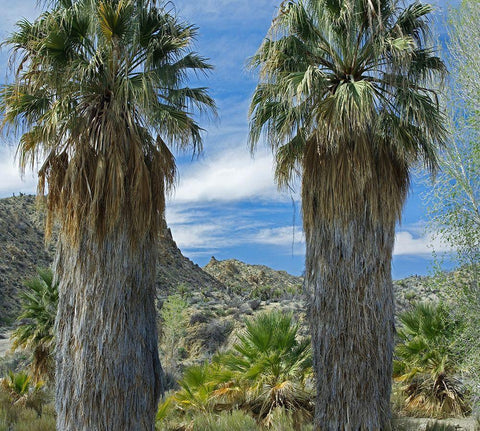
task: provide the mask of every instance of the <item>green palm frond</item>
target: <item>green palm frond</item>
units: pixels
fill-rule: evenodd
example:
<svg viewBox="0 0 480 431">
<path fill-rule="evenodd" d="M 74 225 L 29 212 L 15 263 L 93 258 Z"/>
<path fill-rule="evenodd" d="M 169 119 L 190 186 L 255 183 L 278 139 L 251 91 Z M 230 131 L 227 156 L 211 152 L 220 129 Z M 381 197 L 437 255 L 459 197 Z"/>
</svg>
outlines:
<svg viewBox="0 0 480 431">
<path fill-rule="evenodd" d="M 18 325 L 12 334 L 13 345 L 13 349 L 23 348 L 31 350 L 33 354 L 32 369 L 33 375 L 36 380 L 52 378 L 53 369 L 53 352 L 55 344 L 54 327 L 57 310 L 58 300 L 58 285 L 54 283 L 53 272 L 49 269 L 37 269 L 38 277 L 32 278 L 25 282 L 25 288 L 19 295 L 21 303 L 21 312 L 17 319 Z"/>
<path fill-rule="evenodd" d="M 445 304 L 419 303 L 412 310 L 401 313 L 399 317 L 401 326 L 397 333 L 400 341 L 396 347 L 393 374 L 396 381 L 401 383 L 403 391 L 406 395 L 406 407 L 410 412 L 437 416 L 460 415 L 469 411 L 465 390 L 456 376 L 461 371 L 459 365 L 460 361 L 456 354 L 455 343 L 455 335 L 461 322 L 453 322 Z"/>
<path fill-rule="evenodd" d="M 197 32 L 194 26 L 181 22 L 164 8 L 146 0 L 95 1 L 91 0 L 53 2 L 53 11 L 43 14 L 33 23 L 24 20 L 18 23 L 17 30 L 6 41 L 16 55 L 11 59 L 17 67 L 15 83 L 3 85 L 0 94 L 0 106 L 4 129 L 12 128 L 21 134 L 19 152 L 21 167 L 43 160 L 39 173 L 39 193 L 48 185 L 48 210 L 47 233 L 55 215 L 64 220 L 64 230 L 73 240 L 79 223 L 88 219 L 102 238 L 119 220 L 120 212 L 137 212 L 139 208 L 144 212 L 141 222 L 132 224 L 138 237 L 161 228 L 165 201 L 163 194 L 174 183 L 175 161 L 170 148 L 202 150 L 202 130 L 196 119 L 196 115 L 215 112 L 215 104 L 205 88 L 193 88 L 186 85 L 191 74 L 207 73 L 213 66 L 190 49 Z M 164 173 L 154 170 L 165 167 Z"/>
<path fill-rule="evenodd" d="M 436 89 L 445 73 L 445 67 L 430 45 L 427 16 L 432 10 L 431 6 L 417 2 L 402 9 L 397 3 L 387 1 L 297 0 L 282 3 L 266 38 L 250 62 L 251 67 L 259 70 L 260 81 L 252 98 L 250 110 L 250 142 L 253 150 L 264 133 L 276 156 L 277 184 L 283 188 L 298 176 L 298 166 L 308 168 L 305 164 L 309 146 L 303 145 L 303 151 L 293 151 L 295 141 L 313 142 L 319 156 L 319 162 L 326 157 L 348 151 L 357 143 L 368 142 L 373 158 L 388 157 L 400 166 L 406 167 L 421 160 L 433 171 L 437 165 L 436 148 L 444 142 L 446 134 L 444 116 L 439 109 Z M 408 171 L 402 168 L 405 184 L 408 184 Z M 398 193 L 400 200 L 404 195 L 403 188 Z M 349 199 L 354 199 L 354 188 Z"/>
<path fill-rule="evenodd" d="M 230 393 L 237 395 L 235 399 L 238 405 L 253 412 L 258 418 L 266 423 L 272 415 L 275 409 L 279 407 L 291 410 L 294 415 L 309 415 L 312 411 L 312 397 L 311 388 L 307 388 L 306 383 L 307 378 L 311 376 L 312 371 L 310 339 L 298 340 L 298 324 L 294 323 L 292 315 L 278 312 L 270 312 L 261 314 L 246 322 L 246 328 L 242 333 L 237 335 L 237 341 L 232 345 L 232 351 L 219 355 L 215 361 L 231 373 L 229 387 Z"/>
</svg>

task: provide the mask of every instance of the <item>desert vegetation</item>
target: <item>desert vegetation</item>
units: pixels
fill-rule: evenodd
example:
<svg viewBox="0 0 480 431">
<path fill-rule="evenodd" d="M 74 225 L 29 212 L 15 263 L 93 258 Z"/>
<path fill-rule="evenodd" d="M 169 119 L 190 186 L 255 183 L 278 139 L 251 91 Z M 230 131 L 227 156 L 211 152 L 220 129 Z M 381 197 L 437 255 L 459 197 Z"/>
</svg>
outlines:
<svg viewBox="0 0 480 431">
<path fill-rule="evenodd" d="M 253 152 L 263 138 L 273 151 L 276 183 L 282 189 L 301 182 L 302 219 L 306 242 L 305 278 L 300 279 L 234 260 L 210 262 L 205 268 L 211 287 L 191 288 L 167 271 L 156 289 L 156 265 L 159 255 L 170 260 L 165 219 L 165 196 L 176 180 L 174 149 L 202 151 L 202 137 L 198 114 L 215 114 L 215 103 L 205 87 L 189 87 L 190 72 L 207 73 L 213 66 L 191 49 L 198 30 L 155 1 L 144 0 L 63 0 L 48 2 L 49 10 L 33 21 L 21 20 L 5 43 L 13 49 L 13 81 L 2 86 L 0 97 L 3 131 L 19 134 L 18 154 L 21 168 L 40 162 L 39 190 L 46 213 L 45 231 L 57 239 L 52 269 L 39 269 L 37 278 L 29 279 L 12 305 L 17 318 L 12 336 L 14 353 L 0 360 L 0 431 L 43 430 L 215 430 L 404 430 L 403 418 L 427 418 L 421 429 L 451 429 L 451 423 L 428 420 L 480 415 L 479 166 L 479 41 L 477 0 L 465 0 L 451 15 L 448 61 L 443 60 L 431 34 L 431 6 L 419 2 L 403 5 L 393 0 L 296 0 L 280 3 L 267 35 L 248 64 L 260 76 L 250 104 L 250 144 Z M 437 175 L 429 197 L 430 231 L 447 246 L 459 268 L 446 274 L 439 258 L 435 274 L 429 279 L 431 297 L 424 298 L 414 289 L 402 291 L 401 311 L 395 316 L 391 264 L 396 224 L 400 219 L 414 168 L 420 166 Z M 12 262 L 25 251 L 8 244 Z M 16 223 L 24 233 L 33 228 L 25 222 Z M 0 322 L 12 323 L 12 316 L 1 315 Z"/>
</svg>

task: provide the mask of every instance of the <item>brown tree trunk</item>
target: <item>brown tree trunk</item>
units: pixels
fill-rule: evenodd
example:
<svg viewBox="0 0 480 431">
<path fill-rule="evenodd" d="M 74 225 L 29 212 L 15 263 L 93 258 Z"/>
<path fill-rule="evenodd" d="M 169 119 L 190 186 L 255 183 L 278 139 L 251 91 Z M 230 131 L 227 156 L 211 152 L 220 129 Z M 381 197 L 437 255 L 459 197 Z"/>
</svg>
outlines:
<svg viewBox="0 0 480 431">
<path fill-rule="evenodd" d="M 306 285 L 309 296 L 309 308 L 317 392 L 314 426 L 315 431 L 384 431 L 390 429 L 390 401 L 394 328 L 394 300 L 391 276 L 391 261 L 395 232 L 395 224 L 401 211 L 408 182 L 406 171 L 387 156 L 369 154 L 367 148 L 353 148 L 341 154 L 326 154 L 319 156 L 315 147 L 306 155 L 310 158 L 305 162 L 303 182 L 303 209 L 307 248 L 306 253 Z"/>
<path fill-rule="evenodd" d="M 153 431 L 156 411 L 161 390 L 162 369 L 158 358 L 154 285 L 157 241 L 150 237 L 133 244 L 128 224 L 124 222 L 99 242 L 95 234 L 85 226 L 77 244 L 72 243 L 64 235 L 60 237 L 55 263 L 55 271 L 59 284 L 59 304 L 56 325 L 56 395 L 57 429 L 63 431 Z"/>
</svg>

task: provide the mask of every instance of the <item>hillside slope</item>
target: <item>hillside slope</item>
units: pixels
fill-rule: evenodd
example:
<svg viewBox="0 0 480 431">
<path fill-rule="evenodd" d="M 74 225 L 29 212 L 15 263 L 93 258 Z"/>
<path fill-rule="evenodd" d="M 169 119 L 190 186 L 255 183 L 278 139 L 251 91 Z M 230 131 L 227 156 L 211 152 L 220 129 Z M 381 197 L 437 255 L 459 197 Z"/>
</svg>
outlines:
<svg viewBox="0 0 480 431">
<path fill-rule="evenodd" d="M 18 311 L 17 291 L 22 288 L 23 279 L 34 276 L 37 267 L 44 267 L 51 264 L 54 252 L 54 240 L 46 247 L 44 240 L 44 217 L 41 210 L 36 209 L 34 196 L 23 196 L 0 199 L 0 326 L 10 323 Z M 187 258 L 183 256 L 167 229 L 160 243 L 159 260 L 157 267 L 157 288 L 158 296 L 162 298 L 175 291 L 179 285 L 188 290 L 203 289 L 226 293 L 226 288 L 222 283 L 207 273 Z"/>
</svg>

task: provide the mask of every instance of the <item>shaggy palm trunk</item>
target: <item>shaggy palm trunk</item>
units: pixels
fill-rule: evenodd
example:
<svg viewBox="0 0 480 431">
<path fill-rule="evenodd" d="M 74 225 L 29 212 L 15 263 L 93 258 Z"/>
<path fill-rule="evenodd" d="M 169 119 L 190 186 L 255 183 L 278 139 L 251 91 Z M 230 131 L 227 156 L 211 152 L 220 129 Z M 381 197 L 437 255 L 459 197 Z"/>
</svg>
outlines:
<svg viewBox="0 0 480 431">
<path fill-rule="evenodd" d="M 72 242 L 63 234 L 60 239 L 55 264 L 56 276 L 59 281 L 59 304 L 56 325 L 57 340 L 56 361 L 56 395 L 57 429 L 63 431 L 112 431 L 116 430 L 143 431 L 153 431 L 155 414 L 161 390 L 162 371 L 158 356 L 154 288 L 156 253 L 156 241 L 150 237 L 133 244 L 128 223 L 120 223 L 100 243 L 95 233 L 84 227 L 77 243 Z"/>
<path fill-rule="evenodd" d="M 389 430 L 394 326 L 394 302 L 391 275 L 391 260 L 394 237 L 395 220 L 403 202 L 406 183 L 405 171 L 399 170 L 382 160 L 360 161 L 353 150 L 345 155 L 319 157 L 317 153 L 310 156 L 314 159 L 305 166 L 303 186 L 303 209 L 307 245 L 306 258 L 306 283 L 310 298 L 309 306 L 317 390 L 314 430 L 331 431 Z"/>
</svg>

